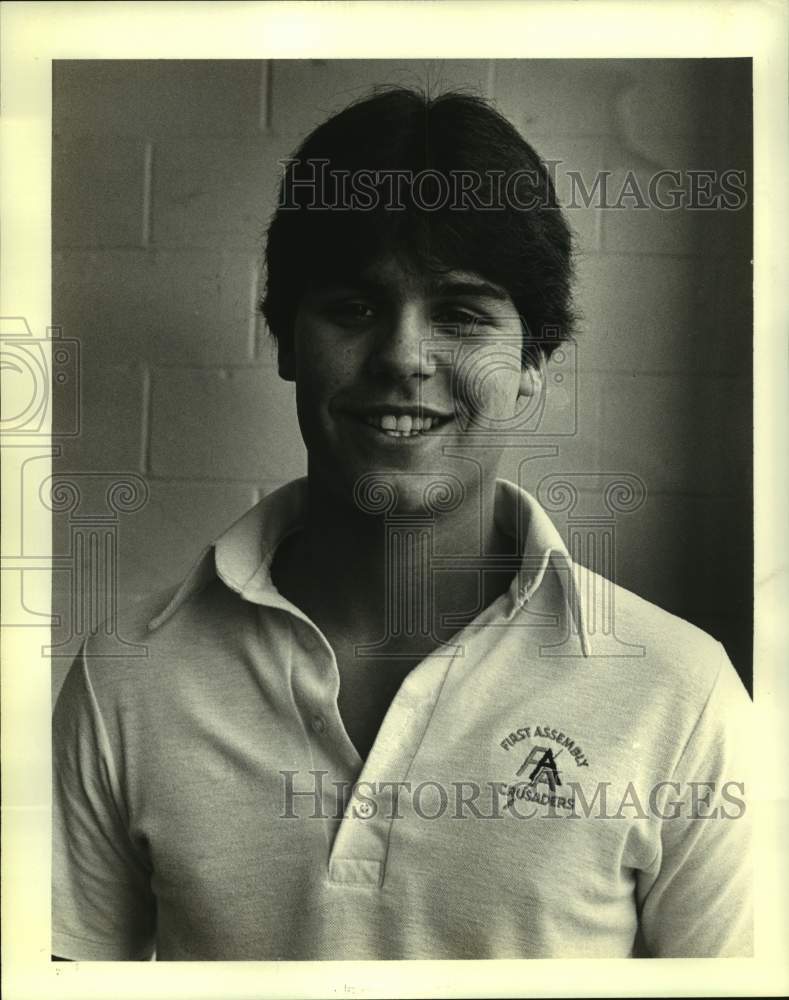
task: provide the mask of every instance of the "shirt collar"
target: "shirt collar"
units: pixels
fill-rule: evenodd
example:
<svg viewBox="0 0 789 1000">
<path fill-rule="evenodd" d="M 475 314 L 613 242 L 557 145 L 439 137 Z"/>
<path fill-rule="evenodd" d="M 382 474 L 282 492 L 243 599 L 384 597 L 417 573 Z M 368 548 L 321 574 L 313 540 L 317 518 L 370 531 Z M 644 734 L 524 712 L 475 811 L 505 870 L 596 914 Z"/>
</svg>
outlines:
<svg viewBox="0 0 789 1000">
<path fill-rule="evenodd" d="M 302 478 L 289 483 L 270 494 L 236 521 L 204 552 L 161 613 L 149 621 L 149 629 L 154 630 L 171 617 L 183 602 L 217 576 L 231 589 L 250 602 L 294 610 L 293 606 L 280 595 L 271 579 L 270 569 L 275 551 L 279 544 L 303 525 L 307 499 L 307 478 Z M 590 655 L 590 647 L 575 566 L 557 529 L 537 500 L 523 489 L 505 480 L 498 480 L 496 485 L 495 516 L 498 527 L 516 540 L 518 550 L 523 552 L 521 565 L 510 589 L 510 616 L 530 600 L 540 587 L 550 567 L 558 571 L 567 609 L 578 633 L 583 654 Z"/>
</svg>

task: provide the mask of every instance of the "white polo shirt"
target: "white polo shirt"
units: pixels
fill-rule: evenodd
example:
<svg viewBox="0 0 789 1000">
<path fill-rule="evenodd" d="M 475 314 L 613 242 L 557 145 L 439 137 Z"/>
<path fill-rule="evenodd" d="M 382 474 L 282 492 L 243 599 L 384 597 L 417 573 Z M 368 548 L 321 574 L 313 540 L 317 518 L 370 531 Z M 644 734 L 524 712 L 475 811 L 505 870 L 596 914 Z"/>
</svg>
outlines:
<svg viewBox="0 0 789 1000">
<path fill-rule="evenodd" d="M 507 532 L 525 529 L 524 560 L 509 589 L 456 636 L 452 648 L 438 648 L 409 674 L 392 702 L 367 760 L 362 762 L 344 729 L 337 707 L 339 676 L 332 650 L 316 626 L 274 588 L 269 570 L 275 547 L 301 524 L 307 481 L 281 488 L 245 515 L 207 551 L 168 604 L 147 601 L 118 625 L 122 638 L 148 646 L 148 657 L 122 657 L 94 636 L 68 675 L 55 710 L 53 953 L 76 960 L 147 958 L 155 948 L 158 960 L 379 959 L 750 955 L 751 949 L 750 876 L 743 739 L 750 702 L 720 644 L 692 626 L 572 564 L 556 529 L 533 497 L 503 480 L 497 485 L 496 519 Z M 590 625 L 609 601 L 610 628 Z"/>
</svg>

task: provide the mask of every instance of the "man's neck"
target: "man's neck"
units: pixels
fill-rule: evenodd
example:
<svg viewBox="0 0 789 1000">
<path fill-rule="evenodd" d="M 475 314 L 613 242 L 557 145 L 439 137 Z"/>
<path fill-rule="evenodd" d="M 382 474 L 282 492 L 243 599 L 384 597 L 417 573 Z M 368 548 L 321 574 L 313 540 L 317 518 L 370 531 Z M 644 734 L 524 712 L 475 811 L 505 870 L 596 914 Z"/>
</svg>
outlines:
<svg viewBox="0 0 789 1000">
<path fill-rule="evenodd" d="M 431 634 L 445 642 L 458 627 L 441 624 L 447 614 L 472 617 L 506 590 L 514 572 L 510 569 L 484 575 L 482 593 L 476 572 L 438 572 L 430 566 L 432 557 L 476 558 L 482 555 L 514 555 L 512 540 L 497 528 L 494 515 L 495 483 L 491 483 L 486 495 L 466 496 L 459 510 L 433 515 L 413 514 L 396 520 L 364 512 L 310 481 L 304 530 L 280 547 L 272 570 L 278 588 L 329 635 L 342 636 L 353 643 L 378 641 L 405 612 L 430 624 Z"/>
</svg>

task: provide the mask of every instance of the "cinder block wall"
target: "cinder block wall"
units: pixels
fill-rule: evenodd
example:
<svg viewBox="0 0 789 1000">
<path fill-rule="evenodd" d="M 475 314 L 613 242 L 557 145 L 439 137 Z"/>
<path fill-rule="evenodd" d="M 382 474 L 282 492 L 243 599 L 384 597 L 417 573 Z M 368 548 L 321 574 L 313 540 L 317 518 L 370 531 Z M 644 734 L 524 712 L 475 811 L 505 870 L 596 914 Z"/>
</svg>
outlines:
<svg viewBox="0 0 789 1000">
<path fill-rule="evenodd" d="M 266 492 L 306 470 L 291 386 L 278 380 L 272 346 L 254 308 L 261 289 L 260 247 L 277 191 L 278 165 L 312 126 L 377 83 L 418 84 L 436 90 L 459 86 L 490 97 L 556 169 L 560 197 L 569 198 L 568 170 L 579 170 L 588 184 L 603 169 L 616 196 L 630 169 L 644 185 L 658 169 L 750 169 L 750 64 L 746 61 L 355 61 L 67 61 L 54 66 L 53 227 L 53 323 L 81 345 L 81 433 L 58 440 L 57 473 L 79 475 L 80 489 L 100 509 L 108 482 L 131 471 L 145 477 L 151 496 L 139 511 L 117 516 L 119 599 L 125 601 L 178 580 L 207 542 Z M 554 439 L 559 454 L 528 461 L 520 478 L 533 492 L 550 472 L 632 474 L 644 481 L 649 495 L 639 510 L 615 516 L 617 581 L 720 637 L 743 676 L 749 678 L 751 615 L 751 228 L 747 211 L 720 213 L 594 207 L 568 209 L 579 242 L 576 434 Z M 64 637 L 74 625 L 69 574 L 55 573 L 55 603 Z M 576 478 L 589 513 L 604 512 L 597 499 L 598 479 Z M 68 550 L 68 517 L 57 515 L 55 551 Z M 506 469 L 514 477 L 524 455 L 512 453 Z M 55 689 L 69 662 L 55 659 Z M 567 513 L 555 518 L 566 529 Z"/>
</svg>

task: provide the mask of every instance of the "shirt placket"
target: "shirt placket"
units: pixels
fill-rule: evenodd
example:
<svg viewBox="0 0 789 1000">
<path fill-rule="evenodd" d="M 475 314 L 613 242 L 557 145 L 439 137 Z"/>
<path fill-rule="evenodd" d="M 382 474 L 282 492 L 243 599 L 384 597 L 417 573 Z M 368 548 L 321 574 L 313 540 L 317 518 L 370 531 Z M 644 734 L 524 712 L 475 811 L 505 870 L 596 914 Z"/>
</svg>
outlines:
<svg viewBox="0 0 789 1000">
<path fill-rule="evenodd" d="M 329 860 L 329 883 L 339 886 L 381 887 L 384 883 L 392 826 L 402 815 L 399 805 L 399 796 L 407 784 L 412 762 L 424 738 L 452 656 L 439 654 L 430 656 L 407 677 L 391 703 L 369 755 L 354 786 L 332 845 Z"/>
<path fill-rule="evenodd" d="M 312 798 L 316 807 L 311 817 L 322 817 L 326 823 L 327 845 L 331 846 L 343 815 L 348 795 L 361 766 L 361 761 L 342 724 L 337 705 L 339 675 L 333 653 L 321 632 L 307 619 L 298 615 L 290 618 L 291 644 L 291 688 L 295 707 L 299 715 L 309 747 L 312 773 L 297 776 L 302 788 L 297 794 Z"/>
</svg>

